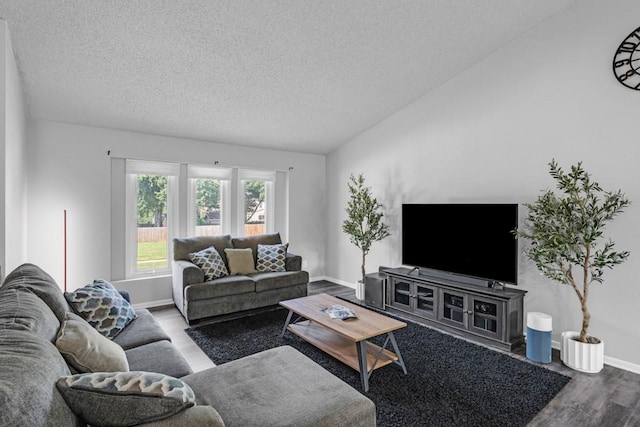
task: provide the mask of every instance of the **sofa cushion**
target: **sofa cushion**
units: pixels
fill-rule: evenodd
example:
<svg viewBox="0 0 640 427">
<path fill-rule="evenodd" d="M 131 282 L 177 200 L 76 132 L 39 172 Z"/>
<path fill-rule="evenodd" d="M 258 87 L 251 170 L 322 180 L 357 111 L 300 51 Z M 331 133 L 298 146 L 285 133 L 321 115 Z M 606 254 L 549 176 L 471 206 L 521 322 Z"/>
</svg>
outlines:
<svg viewBox="0 0 640 427">
<path fill-rule="evenodd" d="M 255 262 L 253 255 L 252 250 L 248 248 L 244 249 L 232 249 L 226 248 L 225 252 L 228 262 L 230 275 L 244 275 L 256 273 Z"/>
<path fill-rule="evenodd" d="M 218 412 L 213 407 L 206 405 L 196 405 L 178 413 L 168 418 L 143 424 L 142 426 L 147 427 L 225 427 L 224 422 Z"/>
<path fill-rule="evenodd" d="M 160 373 L 175 377 L 181 377 L 192 373 L 190 365 L 174 345 L 169 341 L 164 340 L 154 342 L 141 346 L 126 350 L 126 356 L 128 360 L 130 370 L 135 371 L 148 371 Z"/>
<path fill-rule="evenodd" d="M 129 367 L 125 351 L 116 343 L 102 335 L 83 319 L 73 313 L 67 313 L 67 317 L 60 330 L 55 344 L 65 360 L 79 372 L 83 373 L 90 372 L 97 372 L 128 371 Z"/>
<path fill-rule="evenodd" d="M 289 287 L 305 283 L 308 283 L 309 277 L 307 271 L 288 271 L 286 272 L 279 272 L 259 273 L 251 276 L 252 280 L 254 280 L 256 292 L 260 292 Z"/>
<path fill-rule="evenodd" d="M 18 287 L 25 287 L 31 290 L 48 305 L 55 315 L 60 323 L 64 321 L 66 312 L 69 312 L 69 305 L 65 299 L 61 288 L 50 275 L 45 272 L 39 267 L 33 264 L 26 263 L 16 268 L 5 278 L 2 289 L 6 289 Z"/>
<path fill-rule="evenodd" d="M 256 270 L 259 272 L 282 272 L 286 271 L 286 259 L 288 244 L 283 244 L 267 245 L 257 244 L 257 255 Z"/>
<path fill-rule="evenodd" d="M 207 404 L 213 406 L 220 414 L 226 425 L 233 426 L 249 426 L 258 424 L 262 426 L 324 426 L 375 425 L 375 406 L 372 401 L 301 353 L 289 346 L 282 346 L 229 362 L 182 378 L 194 390 L 198 404 Z"/>
<path fill-rule="evenodd" d="M 254 258 L 254 265 L 257 261 L 257 244 L 269 245 L 282 244 L 281 238 L 279 233 L 274 233 L 272 234 L 265 234 L 253 236 L 235 237 L 232 240 L 233 249 L 234 248 L 242 249 L 249 248 L 252 250 Z"/>
<path fill-rule="evenodd" d="M 126 301 L 113 285 L 103 280 L 96 280 L 94 282 L 72 292 L 67 292 L 64 294 L 75 312 L 87 321 L 99 332 L 108 338 L 112 339 L 120 333 L 136 316 L 135 311 L 129 302 Z"/>
<path fill-rule="evenodd" d="M 10 329 L 27 331 L 38 335 L 50 342 L 54 342 L 60 326 L 58 319 L 47 304 L 28 288 L 16 287 L 5 289 L 4 287 L 0 289 L 0 329 Z"/>
<path fill-rule="evenodd" d="M 229 235 L 224 235 L 220 236 L 201 236 L 185 238 L 173 238 L 173 252 L 174 260 L 185 260 L 189 261 L 189 254 L 194 253 L 209 247 L 214 246 L 220 255 L 226 260 L 224 253 L 224 248 L 233 248 L 231 236 Z"/>
<path fill-rule="evenodd" d="M 70 371 L 65 361 L 58 351 L 53 343 L 29 331 L 23 330 L 0 329 L 0 426 L 76 426 L 77 419 L 66 404 L 56 389 L 54 384 L 60 376 L 69 375 Z"/>
<path fill-rule="evenodd" d="M 164 330 L 158 322 L 147 309 L 136 309 L 137 317 L 124 328 L 113 340 L 125 350 L 147 344 L 152 342 L 165 340 L 170 341 L 170 337 Z"/>
<path fill-rule="evenodd" d="M 214 246 L 210 247 L 197 252 L 189 254 L 189 259 L 204 272 L 204 277 L 205 281 L 209 281 L 229 275 L 227 268 L 223 259 Z"/>
<path fill-rule="evenodd" d="M 92 426 L 130 426 L 167 418 L 195 404 L 195 397 L 192 389 L 181 380 L 158 373 L 133 371 L 129 372 L 80 374 L 59 378 L 56 385 L 68 404 L 74 412 Z"/>
<path fill-rule="evenodd" d="M 254 280 L 247 276 L 236 275 L 224 277 L 211 282 L 190 285 L 185 288 L 185 297 L 187 301 L 191 301 L 240 294 L 251 292 L 255 292 L 256 289 Z"/>
</svg>

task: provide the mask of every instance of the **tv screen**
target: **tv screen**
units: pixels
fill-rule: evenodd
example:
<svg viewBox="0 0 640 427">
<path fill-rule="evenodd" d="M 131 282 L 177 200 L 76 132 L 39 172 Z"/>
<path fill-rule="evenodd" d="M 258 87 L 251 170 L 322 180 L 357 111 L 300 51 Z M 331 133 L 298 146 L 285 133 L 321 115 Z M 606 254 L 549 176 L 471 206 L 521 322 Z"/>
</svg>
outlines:
<svg viewBox="0 0 640 427">
<path fill-rule="evenodd" d="M 518 204 L 402 204 L 402 263 L 409 266 L 426 268 L 454 274 L 514 284 L 517 284 L 517 238 L 512 232 L 518 226 Z"/>
</svg>

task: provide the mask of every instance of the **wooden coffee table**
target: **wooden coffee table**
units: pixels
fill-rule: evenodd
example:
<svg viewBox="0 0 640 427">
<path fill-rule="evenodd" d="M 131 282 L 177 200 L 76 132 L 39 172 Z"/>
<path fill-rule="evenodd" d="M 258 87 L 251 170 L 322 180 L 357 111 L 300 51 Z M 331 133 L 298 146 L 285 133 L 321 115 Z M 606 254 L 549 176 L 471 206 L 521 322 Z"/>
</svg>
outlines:
<svg viewBox="0 0 640 427">
<path fill-rule="evenodd" d="M 367 392 L 369 388 L 368 381 L 374 370 L 392 363 L 399 365 L 406 376 L 407 371 L 394 336 L 393 331 L 406 327 L 406 323 L 391 318 L 326 294 L 319 294 L 280 302 L 289 312 L 283 329 L 282 336 L 288 330 L 308 342 L 354 369 L 360 373 L 363 390 Z M 321 310 L 334 305 L 341 305 L 352 309 L 357 313 L 358 319 L 343 320 L 332 318 Z M 382 347 L 368 341 L 368 339 L 384 334 L 388 335 Z M 387 349 L 388 342 L 393 346 L 393 352 Z M 299 316 L 292 321 L 293 313 Z"/>
</svg>

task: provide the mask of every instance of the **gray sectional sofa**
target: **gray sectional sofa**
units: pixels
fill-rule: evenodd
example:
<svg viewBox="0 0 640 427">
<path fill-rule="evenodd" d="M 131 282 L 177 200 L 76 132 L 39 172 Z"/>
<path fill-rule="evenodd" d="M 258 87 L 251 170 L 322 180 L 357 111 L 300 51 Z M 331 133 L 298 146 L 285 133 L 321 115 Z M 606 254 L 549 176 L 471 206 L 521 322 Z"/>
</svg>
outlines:
<svg viewBox="0 0 640 427">
<path fill-rule="evenodd" d="M 203 270 L 192 262 L 189 255 L 213 246 L 222 257 L 227 269 L 229 262 L 224 249 L 251 249 L 255 265 L 257 261 L 258 245 L 274 245 L 282 243 L 279 233 L 245 237 L 233 237 L 229 235 L 217 236 L 203 236 L 173 239 L 173 301 L 189 324 L 195 320 L 277 304 L 281 301 L 306 296 L 309 277 L 308 272 L 302 270 L 302 257 L 287 252 L 285 271 L 279 272 L 259 272 L 250 274 L 230 275 L 207 281 Z"/>
<path fill-rule="evenodd" d="M 139 425 L 156 426 L 334 426 L 338 425 L 361 426 L 375 426 L 375 406 L 370 400 L 293 348 L 285 346 L 259 353 L 203 371 L 194 373 L 149 311 L 137 308 L 136 316 L 112 341 L 123 348 L 130 371 L 141 371 L 148 376 L 163 374 L 179 380 L 174 380 L 190 387 L 192 400 L 168 414 L 150 416 Z M 60 383 L 73 377 L 74 369 L 59 352 L 55 342 L 72 309 L 59 287 L 50 276 L 35 265 L 24 264 L 9 274 L 0 288 L 0 426 L 85 426 L 87 418 L 79 416 L 77 406 L 71 411 L 69 400 L 75 396 L 60 388 Z M 115 397 L 79 387 L 73 390 L 80 396 L 78 404 L 99 415 L 92 425 L 131 425 L 131 417 L 144 417 L 159 400 L 165 405 L 165 398 L 130 392 Z M 96 373 L 92 375 L 121 375 L 109 373 Z"/>
</svg>

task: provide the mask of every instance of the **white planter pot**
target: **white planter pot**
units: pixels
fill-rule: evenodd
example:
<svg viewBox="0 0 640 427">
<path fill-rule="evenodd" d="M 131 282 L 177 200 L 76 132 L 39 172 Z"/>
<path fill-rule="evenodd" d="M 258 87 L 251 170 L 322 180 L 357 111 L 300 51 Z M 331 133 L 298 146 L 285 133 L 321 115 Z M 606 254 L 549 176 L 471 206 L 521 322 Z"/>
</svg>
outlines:
<svg viewBox="0 0 640 427">
<path fill-rule="evenodd" d="M 561 335 L 561 359 L 565 365 L 580 372 L 591 373 L 596 373 L 603 369 L 604 361 L 604 341 L 597 344 L 583 343 L 571 338 L 579 336 L 579 332 L 571 331 L 564 331 Z"/>
<path fill-rule="evenodd" d="M 365 298 L 365 290 L 364 283 L 361 281 L 357 281 L 356 284 L 356 298 L 359 300 L 364 300 Z"/>
</svg>

